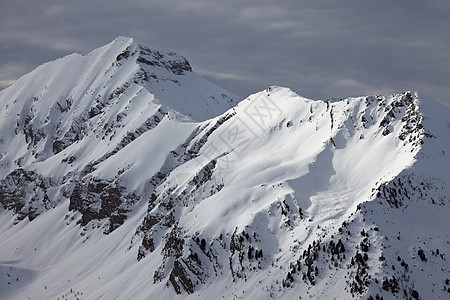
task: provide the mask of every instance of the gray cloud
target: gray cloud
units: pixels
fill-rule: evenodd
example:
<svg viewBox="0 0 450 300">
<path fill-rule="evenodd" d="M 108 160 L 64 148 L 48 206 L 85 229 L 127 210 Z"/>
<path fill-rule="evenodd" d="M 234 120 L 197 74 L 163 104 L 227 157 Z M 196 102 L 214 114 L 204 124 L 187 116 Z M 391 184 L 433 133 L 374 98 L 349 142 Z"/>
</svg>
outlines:
<svg viewBox="0 0 450 300">
<path fill-rule="evenodd" d="M 187 57 L 195 71 L 221 86 L 244 97 L 273 84 L 288 86 L 303 96 L 318 99 L 375 93 L 400 92 L 406 90 L 419 90 L 450 106 L 450 2 L 446 0 L 416 1 L 355 1 L 267 1 L 234 0 L 228 1 L 186 1 L 165 0 L 147 1 L 133 0 L 125 2 L 100 0 L 96 1 L 4 0 L 0 4 L 0 85 L 5 85 L 44 62 L 75 52 L 85 53 L 110 41 L 118 35 L 132 36 L 149 45 L 173 50 Z"/>
</svg>

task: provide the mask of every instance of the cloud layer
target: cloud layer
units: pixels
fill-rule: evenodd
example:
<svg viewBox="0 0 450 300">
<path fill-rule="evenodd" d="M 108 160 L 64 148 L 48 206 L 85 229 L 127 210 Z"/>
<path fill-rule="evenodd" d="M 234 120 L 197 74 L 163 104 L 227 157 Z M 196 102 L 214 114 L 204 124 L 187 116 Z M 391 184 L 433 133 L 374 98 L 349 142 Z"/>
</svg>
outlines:
<svg viewBox="0 0 450 300">
<path fill-rule="evenodd" d="M 244 97 L 273 84 L 287 86 L 306 97 L 320 99 L 377 93 L 401 92 L 405 90 L 419 90 L 450 106 L 450 8 L 450 0 L 369 1 L 345 0 L 337 2 L 332 0 L 316 1 L 221 0 L 213 1 L 200 0 L 196 1 L 155 0 L 107 1 L 3 0 L 0 4 L 0 86 L 4 86 L 43 63 L 74 52 L 84 53 L 109 42 L 118 35 L 132 36 L 148 45 L 173 50 L 187 57 L 196 72 L 227 89 Z"/>
</svg>

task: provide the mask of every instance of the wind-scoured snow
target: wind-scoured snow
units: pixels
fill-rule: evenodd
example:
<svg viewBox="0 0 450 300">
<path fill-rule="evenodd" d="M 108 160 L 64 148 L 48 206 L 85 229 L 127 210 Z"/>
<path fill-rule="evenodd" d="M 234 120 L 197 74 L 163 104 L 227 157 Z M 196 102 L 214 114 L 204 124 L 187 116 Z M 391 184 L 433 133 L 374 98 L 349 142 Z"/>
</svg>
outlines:
<svg viewBox="0 0 450 300">
<path fill-rule="evenodd" d="M 122 37 L 86 55 L 74 54 L 41 66 L 0 93 L 2 107 L 0 157 L 0 297 L 10 299 L 82 299 L 221 298 L 300 298 L 447 299 L 450 292 L 450 277 L 448 273 L 450 202 L 450 110 L 436 101 L 416 92 L 327 100 L 308 100 L 287 88 L 273 86 L 242 100 L 196 75 L 185 58 L 172 52 L 148 47 L 130 38 Z"/>
</svg>

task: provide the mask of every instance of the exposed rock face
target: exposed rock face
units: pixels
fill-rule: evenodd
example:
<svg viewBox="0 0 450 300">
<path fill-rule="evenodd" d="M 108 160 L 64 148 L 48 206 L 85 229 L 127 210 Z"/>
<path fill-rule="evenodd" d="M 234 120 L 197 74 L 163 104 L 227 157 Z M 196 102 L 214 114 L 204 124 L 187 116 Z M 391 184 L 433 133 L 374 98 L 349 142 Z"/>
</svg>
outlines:
<svg viewBox="0 0 450 300">
<path fill-rule="evenodd" d="M 171 72 L 176 75 L 183 75 L 187 72 L 192 72 L 192 69 L 188 61 L 184 58 L 173 52 L 162 52 L 157 50 L 153 50 L 149 48 L 144 46 L 140 46 L 138 51 L 138 55 L 137 62 L 152 66 L 164 67 Z M 134 55 L 137 53 L 135 52 L 130 55 Z"/>
<path fill-rule="evenodd" d="M 17 215 L 16 221 L 20 221 L 27 217 L 31 221 L 38 215 L 44 211 L 52 208 L 56 205 L 55 201 L 50 199 L 47 193 L 48 188 L 52 186 L 51 179 L 46 179 L 31 171 L 26 171 L 20 168 L 18 168 L 5 176 L 0 182 L 0 202 L 5 209 L 13 210 Z"/>
<path fill-rule="evenodd" d="M 132 193 L 126 195 L 126 188 L 119 185 L 117 181 L 109 181 L 93 178 L 86 178 L 79 182 L 75 183 L 75 187 L 70 195 L 70 201 L 69 210 L 75 210 L 81 212 L 82 216 L 79 222 L 83 227 L 93 220 L 109 219 L 109 226 L 105 229 L 105 233 L 109 233 L 121 225 L 122 225 L 126 218 L 131 206 L 139 200 L 139 197 Z"/>
</svg>

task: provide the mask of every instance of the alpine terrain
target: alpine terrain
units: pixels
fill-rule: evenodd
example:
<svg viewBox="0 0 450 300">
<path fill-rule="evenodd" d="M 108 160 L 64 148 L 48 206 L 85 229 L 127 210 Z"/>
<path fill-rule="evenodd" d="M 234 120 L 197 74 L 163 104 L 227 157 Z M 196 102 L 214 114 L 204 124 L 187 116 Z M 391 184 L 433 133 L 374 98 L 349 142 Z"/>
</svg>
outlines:
<svg viewBox="0 0 450 300">
<path fill-rule="evenodd" d="M 325 100 L 308 100 L 287 88 L 273 86 L 242 99 L 196 75 L 185 58 L 172 52 L 148 47 L 130 38 L 121 37 L 85 55 L 74 54 L 42 65 L 0 92 L 0 299 L 261 299 L 450 299 L 450 108 L 417 92 Z"/>
</svg>

